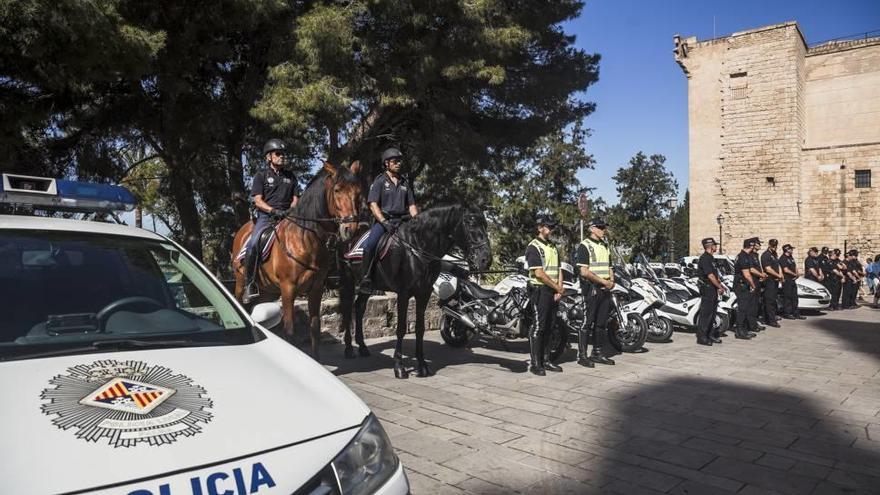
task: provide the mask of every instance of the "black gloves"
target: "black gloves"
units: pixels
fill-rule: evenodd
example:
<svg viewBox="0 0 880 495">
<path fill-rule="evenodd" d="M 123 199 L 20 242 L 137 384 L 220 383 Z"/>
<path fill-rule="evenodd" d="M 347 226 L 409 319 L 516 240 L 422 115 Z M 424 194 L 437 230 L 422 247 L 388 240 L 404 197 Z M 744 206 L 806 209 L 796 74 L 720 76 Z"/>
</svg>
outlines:
<svg viewBox="0 0 880 495">
<path fill-rule="evenodd" d="M 270 213 L 270 214 L 274 219 L 279 220 L 283 218 L 287 215 L 288 210 L 286 209 L 272 209 Z"/>
</svg>

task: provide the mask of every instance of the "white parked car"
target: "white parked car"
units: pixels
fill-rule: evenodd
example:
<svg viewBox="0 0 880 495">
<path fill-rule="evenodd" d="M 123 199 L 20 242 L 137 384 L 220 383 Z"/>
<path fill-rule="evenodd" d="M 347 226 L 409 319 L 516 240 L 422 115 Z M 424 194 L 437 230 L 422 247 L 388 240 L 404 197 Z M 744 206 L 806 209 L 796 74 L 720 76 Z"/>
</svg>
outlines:
<svg viewBox="0 0 880 495">
<path fill-rule="evenodd" d="M 213 276 L 178 244 L 156 233 L 115 224 L 31 216 L 0 216 L 0 393 L 3 397 L 3 420 L 0 424 L 0 477 L 3 493 L 119 493 L 133 495 L 319 493 L 360 494 L 405 494 L 410 490 L 403 468 L 378 420 L 355 394 L 319 364 L 265 329 L 278 323 L 281 311 L 276 304 L 258 305 L 249 316 Z M 119 209 L 134 201 L 124 188 L 3 175 L 0 202 L 84 210 Z"/>
</svg>

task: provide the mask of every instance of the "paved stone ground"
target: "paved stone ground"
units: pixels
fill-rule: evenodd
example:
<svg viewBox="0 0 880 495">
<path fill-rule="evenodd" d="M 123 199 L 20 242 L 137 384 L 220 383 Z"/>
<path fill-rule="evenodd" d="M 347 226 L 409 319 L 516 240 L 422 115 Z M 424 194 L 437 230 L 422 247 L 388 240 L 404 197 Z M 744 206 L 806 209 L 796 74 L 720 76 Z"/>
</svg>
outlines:
<svg viewBox="0 0 880 495">
<path fill-rule="evenodd" d="M 386 338 L 369 341 L 374 357 L 343 360 L 341 345 L 327 350 L 328 368 L 345 381 L 380 417 L 406 468 L 414 494 L 599 493 L 643 494 L 880 493 L 880 311 L 864 307 L 856 310 L 832 312 L 802 321 L 784 321 L 781 329 L 769 329 L 750 342 L 730 338 L 711 348 L 696 346 L 693 334 L 676 333 L 671 344 L 648 344 L 649 352 L 616 356 L 617 365 L 585 369 L 575 364 L 573 351 L 566 355 L 563 373 L 538 378 L 526 372 L 527 344 L 521 341 L 507 345 L 479 343 L 468 349 L 453 349 L 443 344 L 437 332 L 428 333 L 425 350 L 437 375 L 422 379 L 395 380 L 391 367 L 392 341 Z M 409 335 L 404 350 L 411 354 L 414 343 Z"/>
</svg>

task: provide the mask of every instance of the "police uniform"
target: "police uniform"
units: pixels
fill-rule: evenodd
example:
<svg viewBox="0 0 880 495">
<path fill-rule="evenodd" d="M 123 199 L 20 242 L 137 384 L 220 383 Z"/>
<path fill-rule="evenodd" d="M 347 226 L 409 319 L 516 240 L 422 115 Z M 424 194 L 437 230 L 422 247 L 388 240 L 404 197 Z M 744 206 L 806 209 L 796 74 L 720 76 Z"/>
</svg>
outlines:
<svg viewBox="0 0 880 495">
<path fill-rule="evenodd" d="M 827 286 L 831 295 L 831 300 L 829 309 L 834 310 L 839 310 L 841 306 L 840 301 L 843 281 L 840 280 L 845 271 L 845 266 L 839 258 L 840 254 L 840 250 L 834 249 L 832 258 L 829 261 L 829 271 L 826 276 Z"/>
<path fill-rule="evenodd" d="M 852 277 L 857 277 L 860 270 L 860 263 L 855 259 L 847 259 L 845 263 L 848 274 L 843 289 L 843 295 L 842 306 L 844 309 L 848 309 L 857 307 L 858 282 L 852 280 Z M 850 250 L 847 254 L 848 257 L 853 257 L 855 252 Z"/>
<path fill-rule="evenodd" d="M 826 246 L 821 248 L 820 255 L 816 258 L 819 269 L 823 276 L 822 284 L 825 288 L 830 290 L 829 286 L 830 276 L 829 278 L 830 265 L 831 267 L 830 259 L 827 254 L 829 250 Z"/>
<path fill-rule="evenodd" d="M 536 276 L 536 269 L 541 268 L 551 280 L 558 281 L 560 271 L 558 248 L 552 243 L 536 236 L 526 248 L 525 257 L 529 272 L 529 295 L 533 313 L 534 323 L 529 334 L 531 361 L 531 371 L 536 374 L 543 375 L 545 369 L 558 370 L 560 369 L 548 361 L 546 354 L 548 340 L 553 331 L 558 304 L 554 299 L 556 291 Z"/>
<path fill-rule="evenodd" d="M 697 342 L 704 345 L 712 345 L 713 342 L 718 343 L 722 342 L 712 334 L 712 327 L 717 309 L 718 303 L 718 294 L 717 289 L 710 281 L 709 276 L 714 274 L 715 278 L 720 281 L 721 277 L 714 263 L 714 256 L 708 252 L 704 252 L 698 259 L 698 274 L 701 299 L 699 312 L 697 316 Z M 704 248 L 711 244 L 715 244 L 714 238 L 706 238 L 701 241 Z"/>
<path fill-rule="evenodd" d="M 584 326 L 579 332 L 579 345 L 578 356 L 581 363 L 586 359 L 587 344 L 588 338 L 593 347 L 590 360 L 602 364 L 614 364 L 614 361 L 606 356 L 605 346 L 607 342 L 607 328 L 610 310 L 611 294 L 609 290 L 588 280 L 581 278 L 582 293 L 586 302 Z M 605 243 L 589 236 L 578 244 L 575 254 L 575 264 L 579 267 L 585 267 L 595 275 L 605 280 L 612 280 L 612 269 L 610 261 L 610 251 Z M 604 221 L 595 218 L 590 225 L 603 227 L 607 225 Z"/>
<path fill-rule="evenodd" d="M 777 316 L 777 302 L 779 286 L 778 280 L 768 274 L 768 278 L 764 282 L 763 301 L 764 317 L 767 324 L 773 326 L 779 326 L 776 322 Z M 780 273 L 780 264 L 777 254 L 769 248 L 761 254 L 761 264 L 764 269 L 770 268 L 776 273 Z"/>
<path fill-rule="evenodd" d="M 290 208 L 294 197 L 299 195 L 299 188 L 295 175 L 290 171 L 281 168 L 277 170 L 270 166 L 256 173 L 252 181 L 251 192 L 252 197 L 260 196 L 272 209 L 273 213 L 282 214 Z M 242 300 L 246 304 L 254 297 L 259 294 L 255 281 L 255 274 L 260 258 L 257 245 L 263 232 L 274 225 L 273 214 L 257 209 L 256 218 L 247 247 L 245 262 L 246 276 L 245 290 Z"/>
<path fill-rule="evenodd" d="M 396 185 L 388 172 L 384 172 L 375 179 L 370 188 L 367 199 L 367 203 L 377 203 L 387 222 L 395 228 L 399 226 L 408 214 L 410 206 L 415 203 L 412 186 L 405 176 L 398 174 Z M 375 220 L 370 229 L 369 234 L 363 245 L 363 255 L 364 279 L 362 283 L 362 288 L 367 288 L 370 283 L 370 273 L 372 266 L 372 262 L 376 247 L 386 230 L 385 225 Z"/>
<path fill-rule="evenodd" d="M 818 260 L 818 256 L 813 256 L 809 254 L 808 255 L 804 262 L 804 274 L 805 278 L 813 281 L 820 282 L 820 281 L 811 271 L 811 269 L 816 270 L 817 273 L 821 272 L 821 267 Z M 814 251 L 818 251 L 814 248 L 811 248 L 810 252 Z"/>
<path fill-rule="evenodd" d="M 762 296 L 764 284 L 760 277 L 753 273 L 752 275 L 756 290 L 750 293 L 752 299 L 751 312 L 749 315 L 753 322 L 753 327 L 756 331 L 760 331 L 765 328 L 758 321 L 758 316 L 763 312 L 763 301 Z M 760 242 L 759 238 L 755 237 L 750 239 L 753 245 L 755 250 L 750 254 L 751 268 L 763 274 L 763 270 L 761 266 L 759 255 L 756 250 Z"/>
<path fill-rule="evenodd" d="M 783 272 L 783 282 L 782 286 L 783 298 L 783 317 L 789 319 L 793 319 L 797 316 L 798 306 L 796 279 L 798 277 L 785 272 L 786 268 L 793 272 L 797 272 L 797 264 L 791 254 L 785 254 L 789 249 L 793 250 L 793 246 L 786 244 L 783 248 L 783 255 L 779 257 L 779 262 L 780 268 Z"/>
<path fill-rule="evenodd" d="M 738 302 L 738 309 L 736 313 L 737 328 L 736 329 L 736 338 L 743 339 L 749 339 L 754 335 L 749 332 L 757 331 L 757 326 L 753 316 L 754 308 L 754 295 L 746 279 L 743 275 L 743 270 L 749 271 L 753 265 L 753 261 L 751 255 L 742 250 L 737 256 L 734 265 L 734 289 Z M 751 246 L 751 239 L 744 240 L 744 247 Z"/>
<path fill-rule="evenodd" d="M 299 196 L 298 183 L 293 173 L 284 169 L 276 170 L 270 166 L 258 172 L 253 178 L 251 190 L 251 197 L 261 195 L 264 201 L 274 209 L 283 210 L 290 208 L 294 196 Z M 263 230 L 272 225 L 272 217 L 270 213 L 258 209 L 256 221 L 249 243 L 249 250 L 253 247 Z"/>
</svg>

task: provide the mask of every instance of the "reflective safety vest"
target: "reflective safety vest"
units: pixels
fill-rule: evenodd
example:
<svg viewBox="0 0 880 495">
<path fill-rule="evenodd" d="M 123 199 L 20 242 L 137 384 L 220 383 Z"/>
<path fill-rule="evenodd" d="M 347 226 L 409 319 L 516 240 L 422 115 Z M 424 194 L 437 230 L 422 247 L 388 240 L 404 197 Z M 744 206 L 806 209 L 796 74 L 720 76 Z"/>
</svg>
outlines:
<svg viewBox="0 0 880 495">
<path fill-rule="evenodd" d="M 543 243 L 536 238 L 530 242 L 529 246 L 534 246 L 538 251 L 541 257 L 543 268 L 548 277 L 552 280 L 557 281 L 559 274 L 559 260 L 558 251 L 556 247 L 550 244 Z M 535 276 L 535 270 L 530 270 L 529 277 L 529 283 L 533 285 L 547 285 L 543 282 Z"/>
<path fill-rule="evenodd" d="M 611 277 L 610 253 L 608 248 L 604 243 L 596 241 L 588 237 L 580 243 L 588 250 L 590 258 L 589 269 L 592 273 L 603 279 L 609 280 Z"/>
</svg>

